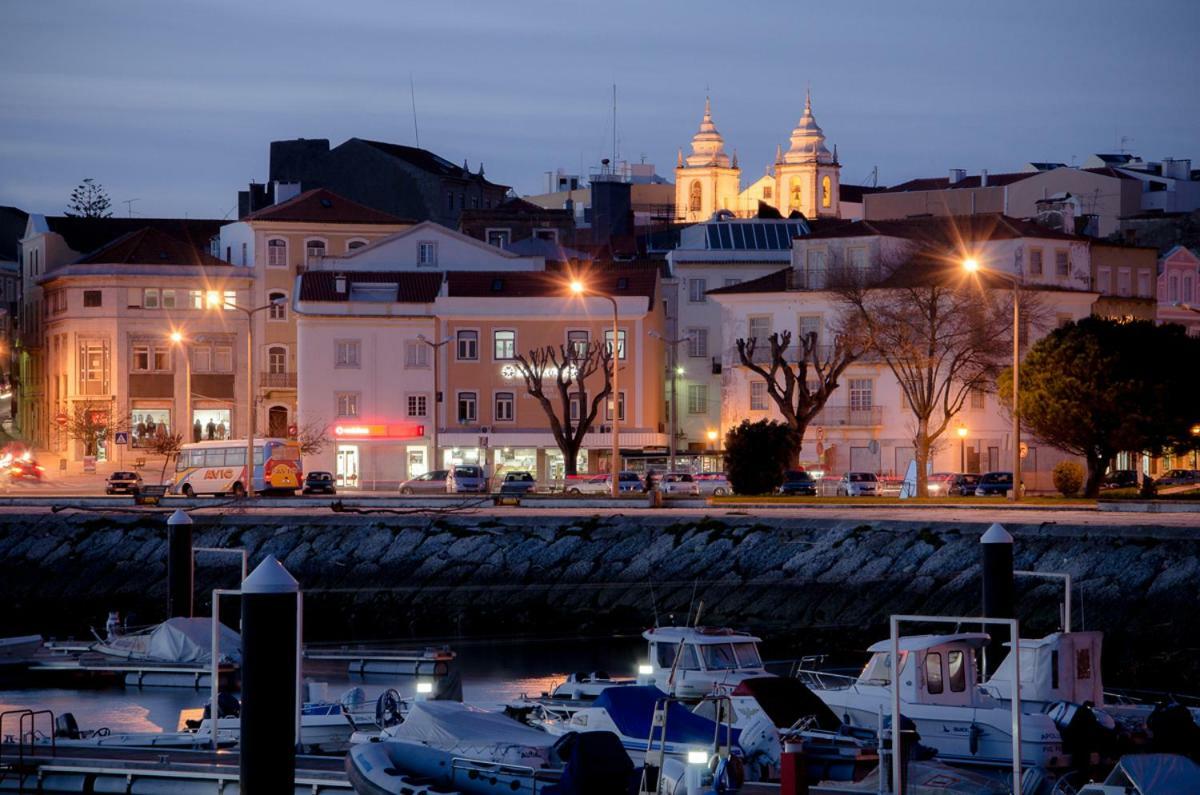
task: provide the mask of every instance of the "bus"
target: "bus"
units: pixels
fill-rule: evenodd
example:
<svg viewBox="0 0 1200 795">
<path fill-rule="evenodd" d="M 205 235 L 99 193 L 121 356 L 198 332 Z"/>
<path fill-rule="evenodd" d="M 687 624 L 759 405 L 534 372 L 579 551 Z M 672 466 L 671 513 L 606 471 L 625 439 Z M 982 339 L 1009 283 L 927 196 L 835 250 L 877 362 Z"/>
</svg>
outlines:
<svg viewBox="0 0 1200 795">
<path fill-rule="evenodd" d="M 177 460 L 175 480 L 170 489 L 171 493 L 190 497 L 203 494 L 217 495 L 231 493 L 238 497 L 245 494 L 245 467 L 246 441 L 220 440 L 183 444 Z M 254 490 L 259 493 L 272 492 L 285 492 L 293 495 L 301 485 L 303 475 L 299 442 L 292 440 L 269 438 L 256 440 L 254 448 Z"/>
</svg>

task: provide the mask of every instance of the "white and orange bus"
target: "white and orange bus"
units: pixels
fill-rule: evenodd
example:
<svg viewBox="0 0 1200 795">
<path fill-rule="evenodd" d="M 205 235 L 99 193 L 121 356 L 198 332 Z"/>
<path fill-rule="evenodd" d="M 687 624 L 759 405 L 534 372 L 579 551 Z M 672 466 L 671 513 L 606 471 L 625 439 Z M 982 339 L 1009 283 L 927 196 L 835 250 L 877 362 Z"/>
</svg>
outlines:
<svg viewBox="0 0 1200 795">
<path fill-rule="evenodd" d="M 231 440 L 219 440 L 184 444 L 177 459 L 175 480 L 170 489 L 172 493 L 188 496 L 230 494 L 240 496 L 246 493 L 245 441 Z M 293 494 L 301 485 L 303 479 L 300 447 L 297 441 L 269 438 L 256 440 L 254 447 L 254 490 L 259 493 L 282 492 Z"/>
</svg>

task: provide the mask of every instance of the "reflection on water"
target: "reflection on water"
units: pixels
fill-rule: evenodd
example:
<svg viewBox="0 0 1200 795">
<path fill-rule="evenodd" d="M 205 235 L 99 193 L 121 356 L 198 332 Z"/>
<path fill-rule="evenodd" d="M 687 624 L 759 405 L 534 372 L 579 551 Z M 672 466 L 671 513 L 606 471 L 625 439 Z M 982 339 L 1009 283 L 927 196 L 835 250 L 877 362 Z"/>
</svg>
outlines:
<svg viewBox="0 0 1200 795">
<path fill-rule="evenodd" d="M 551 689 L 570 672 L 604 671 L 616 675 L 633 675 L 646 641 L 638 637 L 494 642 L 468 641 L 447 641 L 458 654 L 458 666 L 462 676 L 464 701 L 493 709 L 524 694 L 535 696 Z M 141 689 L 116 687 L 107 689 L 43 689 L 0 690 L 0 711 L 15 709 L 50 709 L 57 715 L 71 711 L 82 729 L 106 727 L 115 732 L 176 731 L 180 710 L 202 708 L 207 701 L 209 692 L 182 688 Z M 329 699 L 336 700 L 351 687 L 362 687 L 371 705 L 387 688 L 396 688 L 405 699 L 414 696 L 416 679 L 412 677 L 389 676 L 350 677 L 345 668 L 324 663 L 305 667 L 305 682 L 326 682 Z M 16 734 L 16 724 L 10 720 L 4 724 L 4 734 Z"/>
</svg>

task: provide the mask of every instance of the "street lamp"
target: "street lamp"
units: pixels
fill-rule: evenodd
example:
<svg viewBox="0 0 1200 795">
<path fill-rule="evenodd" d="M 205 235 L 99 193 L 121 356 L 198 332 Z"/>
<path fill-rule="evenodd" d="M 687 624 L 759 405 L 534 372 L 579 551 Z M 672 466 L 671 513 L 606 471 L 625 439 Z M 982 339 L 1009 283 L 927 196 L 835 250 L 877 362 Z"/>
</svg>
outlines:
<svg viewBox="0 0 1200 795">
<path fill-rule="evenodd" d="M 246 430 L 247 434 L 246 447 L 246 474 L 244 488 L 245 497 L 254 497 L 254 442 L 255 428 L 253 356 L 254 352 L 253 334 L 254 330 L 254 315 L 286 302 L 285 298 L 277 298 L 264 305 L 250 309 L 230 301 L 219 291 L 211 290 L 206 293 L 206 304 L 208 310 L 238 310 L 245 315 L 247 323 L 247 350 L 246 373 L 247 387 Z"/>
<path fill-rule="evenodd" d="M 439 451 L 438 422 L 439 422 L 438 409 L 441 402 L 441 394 L 439 380 L 439 367 L 440 349 L 453 339 L 449 337 L 436 342 L 427 339 L 423 334 L 418 334 L 418 339 L 432 349 L 433 363 L 433 376 L 435 393 L 432 420 L 433 429 L 432 440 L 432 466 L 426 468 L 428 472 L 442 468 L 442 463 L 438 455 Z"/>
<path fill-rule="evenodd" d="M 612 378 L 612 450 L 611 477 L 611 495 L 615 498 L 619 496 L 620 456 L 619 435 L 620 396 L 618 378 L 620 345 L 619 330 L 618 307 L 615 297 L 610 294 L 596 291 L 588 287 L 576 278 L 569 285 L 571 292 L 577 296 L 592 296 L 606 299 L 611 303 L 613 311 Z"/>
<path fill-rule="evenodd" d="M 183 430 L 187 438 L 195 439 L 192 434 L 191 385 L 190 353 L 184 346 L 186 339 L 180 331 L 176 330 L 170 333 L 169 338 L 172 344 L 177 347 L 184 360 L 185 368 L 185 385 L 183 407 Z"/>
<path fill-rule="evenodd" d="M 1012 434 L 1013 486 L 1009 498 L 1014 502 L 1020 501 L 1021 477 L 1020 425 L 1019 398 L 1019 374 L 1020 352 L 1019 342 L 1020 304 L 1020 281 L 1016 276 L 992 269 L 983 267 L 975 257 L 967 257 L 962 262 L 963 268 L 970 273 L 983 272 L 990 276 L 1007 281 L 1012 287 L 1013 319 L 1012 406 L 1013 428 Z"/>
<path fill-rule="evenodd" d="M 965 458 L 965 440 L 968 434 L 968 430 L 965 426 L 961 425 L 957 429 L 957 433 L 960 439 L 960 473 L 966 473 Z"/>
<path fill-rule="evenodd" d="M 670 397 L 668 405 L 669 413 L 668 419 L 670 436 L 669 441 L 669 472 L 676 472 L 677 436 L 677 377 L 685 374 L 685 369 L 677 364 L 677 346 L 684 342 L 690 341 L 691 337 L 686 335 L 675 339 L 667 338 L 656 330 L 650 330 L 649 335 L 658 339 L 666 345 L 670 353 L 670 361 L 668 365 L 668 370 L 671 375 L 670 388 Z"/>
</svg>

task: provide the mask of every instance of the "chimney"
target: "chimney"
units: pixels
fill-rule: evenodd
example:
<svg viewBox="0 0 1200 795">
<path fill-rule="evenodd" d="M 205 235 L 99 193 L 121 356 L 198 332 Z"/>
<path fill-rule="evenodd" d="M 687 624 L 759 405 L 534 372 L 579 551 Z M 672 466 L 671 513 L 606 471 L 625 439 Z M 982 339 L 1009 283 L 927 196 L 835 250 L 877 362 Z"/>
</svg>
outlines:
<svg viewBox="0 0 1200 795">
<path fill-rule="evenodd" d="M 961 168 L 954 168 L 949 170 L 949 184 L 954 185 L 963 180 L 966 176 L 966 170 Z"/>
<path fill-rule="evenodd" d="M 336 293 L 340 295 L 345 295 L 347 286 L 345 275 L 339 273 L 335 275 L 334 284 Z"/>
<path fill-rule="evenodd" d="M 988 171 L 984 168 L 980 173 L 980 187 L 988 187 Z"/>
</svg>

